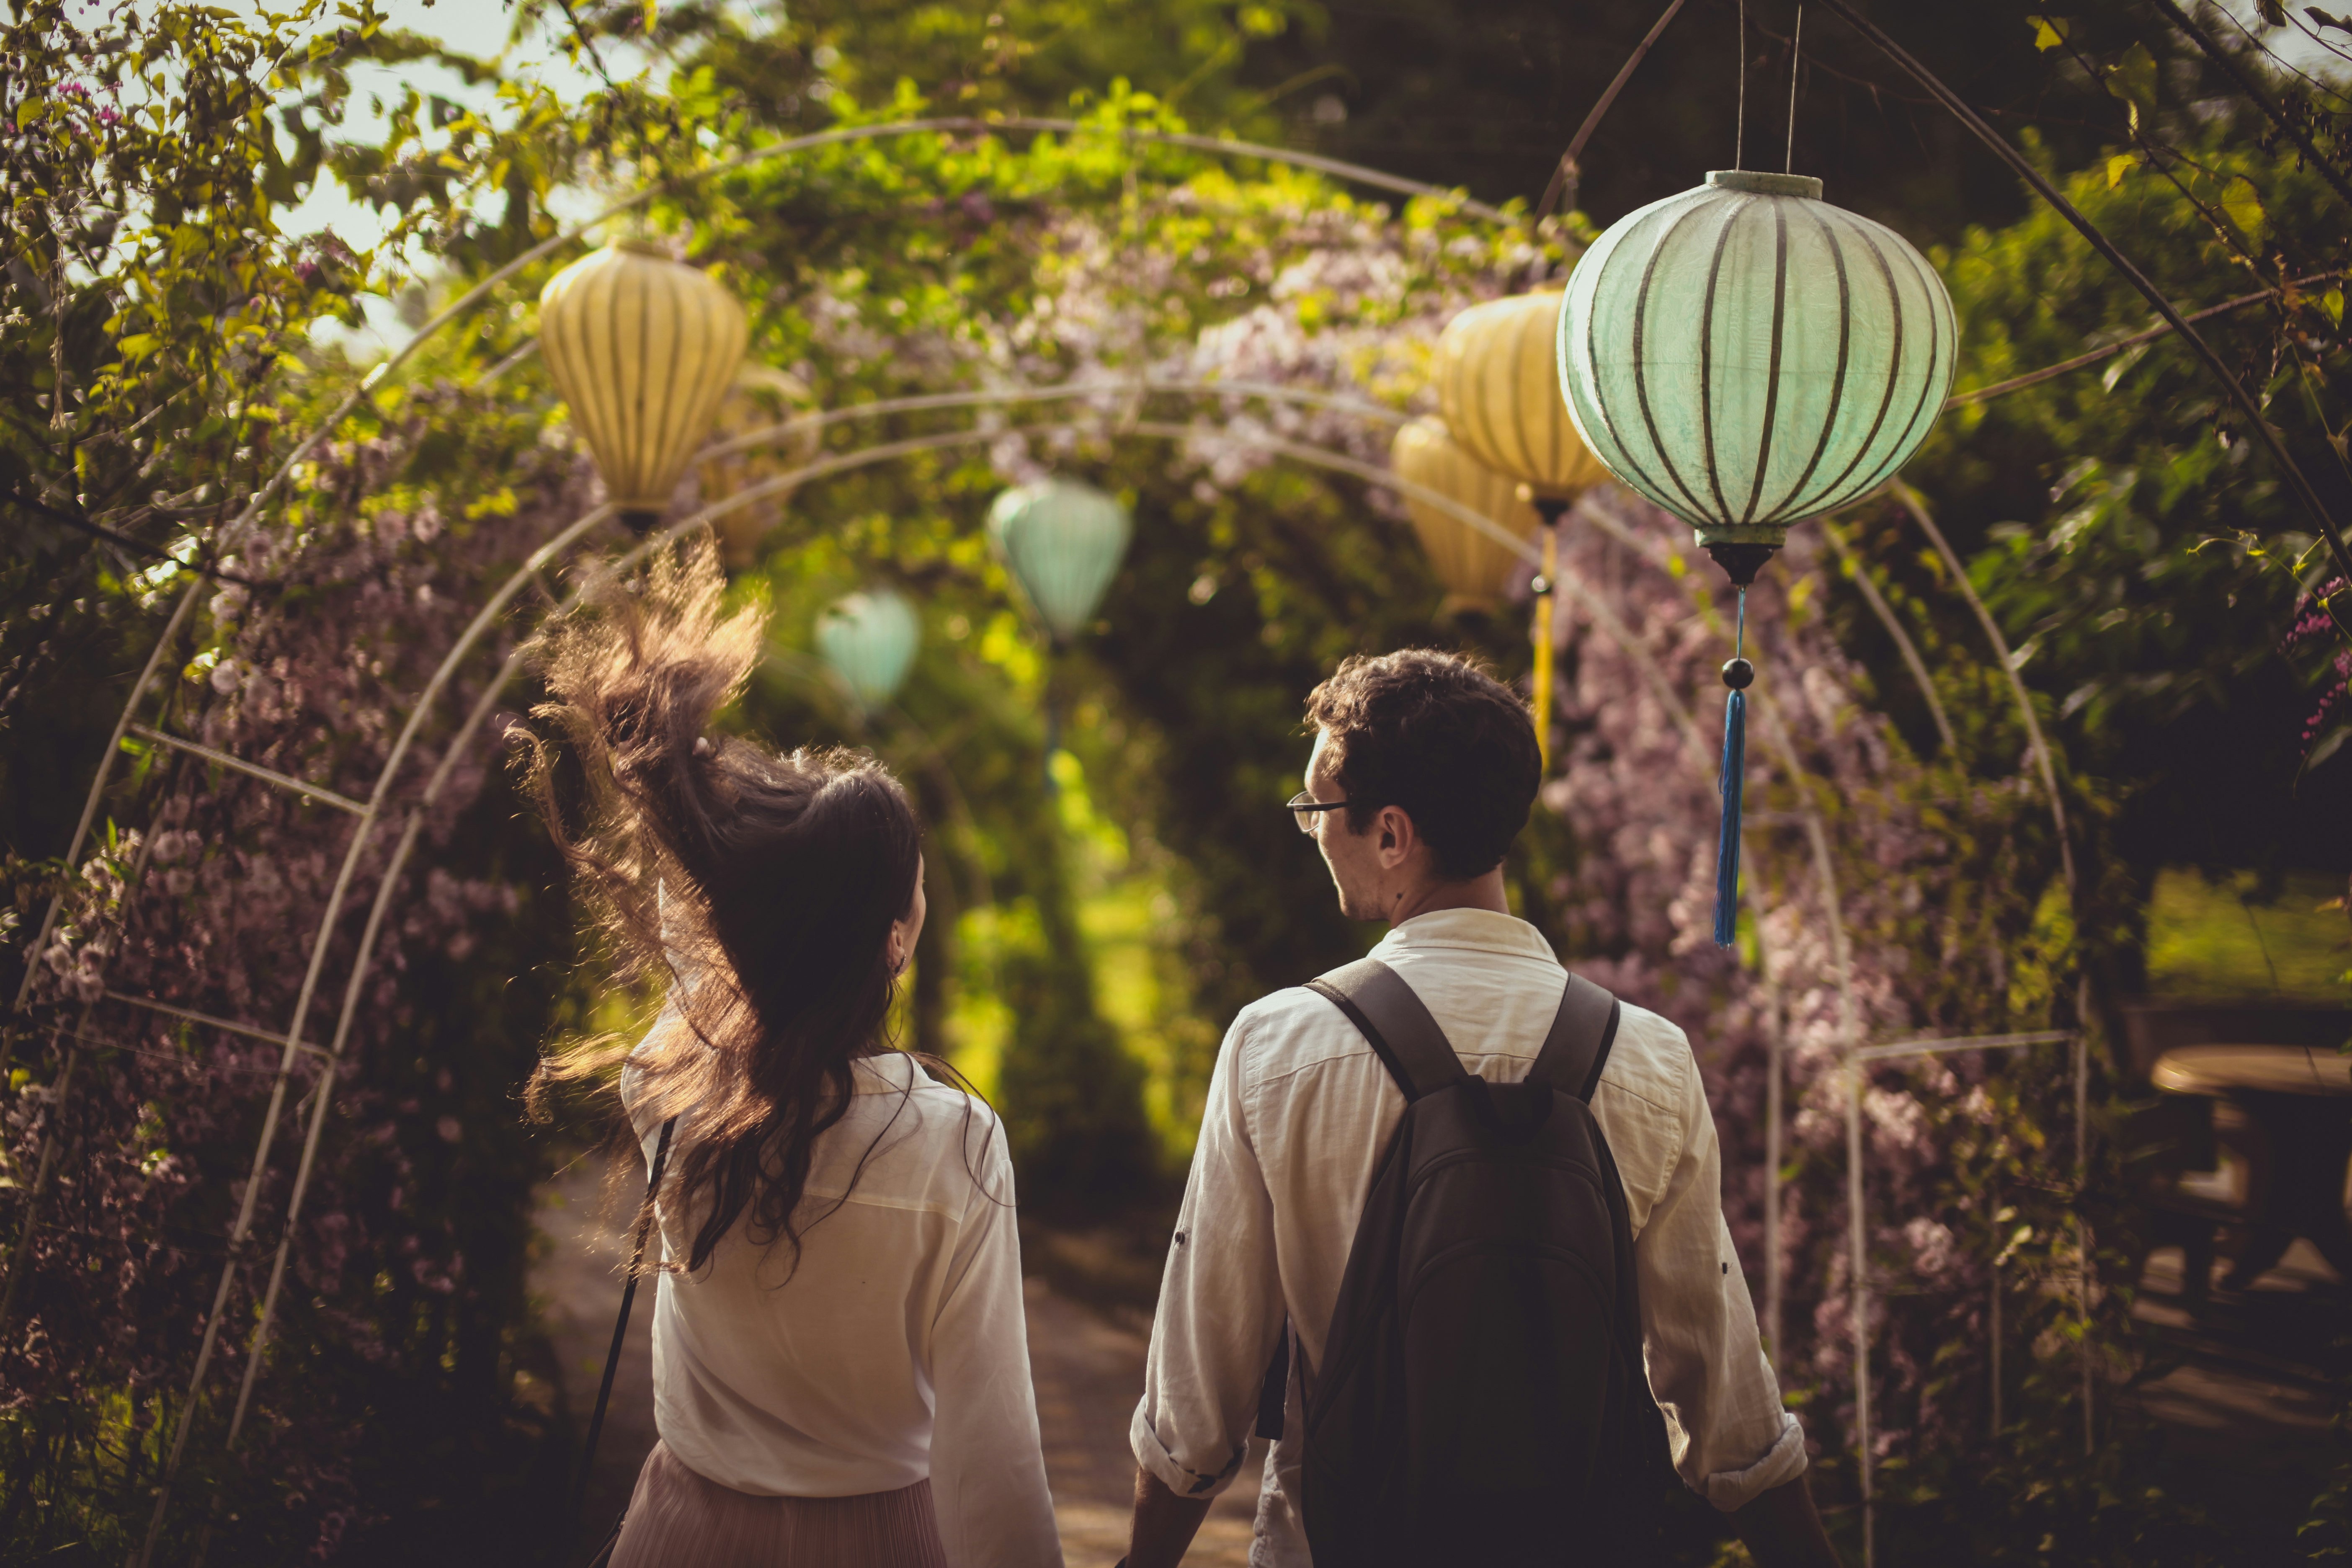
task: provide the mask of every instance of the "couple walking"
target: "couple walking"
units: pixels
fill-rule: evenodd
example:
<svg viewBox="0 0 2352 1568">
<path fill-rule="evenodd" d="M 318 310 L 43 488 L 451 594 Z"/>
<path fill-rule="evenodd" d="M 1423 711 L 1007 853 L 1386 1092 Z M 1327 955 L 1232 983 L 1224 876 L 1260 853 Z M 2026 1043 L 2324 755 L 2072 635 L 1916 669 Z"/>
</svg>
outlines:
<svg viewBox="0 0 2352 1568">
<path fill-rule="evenodd" d="M 1530 811 L 1540 769 L 1526 705 L 1467 660 L 1412 651 L 1347 660 L 1307 701 L 1313 742 L 1294 817 L 1328 862 L 1345 915 L 1391 925 L 1369 959 L 1244 1008 L 1223 1043 L 1166 1270 L 1131 1440 L 1138 1467 L 1129 1568 L 1179 1563 L 1213 1498 L 1235 1476 L 1253 1430 L 1271 1436 L 1253 1564 L 1642 1563 L 1656 1555 L 1654 1512 L 1675 1472 L 1728 1519 L 1763 1565 L 1835 1563 L 1806 1489 L 1802 1435 L 1782 1405 L 1720 1209 L 1717 1138 L 1686 1039 L 1676 1026 L 1565 973 L 1540 932 L 1508 914 L 1499 862 Z M 997 1119 L 943 1064 L 890 1047 L 886 1016 L 925 919 L 920 827 L 900 785 L 862 752 L 772 750 L 706 731 L 759 658 L 757 613 L 721 617 L 718 570 L 699 553 L 542 633 L 535 647 L 547 686 L 531 773 L 551 824 L 627 959 L 671 984 L 663 1016 L 627 1057 L 620 1092 L 656 1182 L 660 1276 L 652 1327 L 658 1434 L 610 1555 L 614 1568 L 1026 1568 L 1062 1561 L 1031 1392 L 1012 1171 Z"/>
</svg>

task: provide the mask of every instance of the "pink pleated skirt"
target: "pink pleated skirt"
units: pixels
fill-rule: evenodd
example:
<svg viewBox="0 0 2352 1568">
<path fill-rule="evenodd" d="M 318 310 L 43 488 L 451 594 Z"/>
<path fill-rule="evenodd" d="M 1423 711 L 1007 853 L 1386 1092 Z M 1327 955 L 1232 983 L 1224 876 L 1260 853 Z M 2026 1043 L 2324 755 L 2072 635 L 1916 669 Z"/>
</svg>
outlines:
<svg viewBox="0 0 2352 1568">
<path fill-rule="evenodd" d="M 699 1476 L 657 1441 L 640 1472 L 611 1562 L 611 1568 L 949 1568 L 928 1479 L 895 1491 L 835 1498 L 766 1497 L 739 1492 Z"/>
</svg>

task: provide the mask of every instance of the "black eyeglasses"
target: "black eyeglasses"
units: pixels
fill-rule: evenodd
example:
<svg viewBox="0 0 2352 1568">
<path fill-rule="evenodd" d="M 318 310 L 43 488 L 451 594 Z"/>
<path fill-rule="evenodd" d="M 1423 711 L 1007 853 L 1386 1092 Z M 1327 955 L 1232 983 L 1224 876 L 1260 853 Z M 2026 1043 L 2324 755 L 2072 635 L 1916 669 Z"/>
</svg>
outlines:
<svg viewBox="0 0 2352 1568">
<path fill-rule="evenodd" d="M 1314 815 L 1341 808 L 1349 805 L 1349 801 L 1317 802 L 1307 792 L 1302 791 L 1286 803 L 1287 809 L 1294 814 L 1294 819 L 1300 833 L 1311 836 L 1314 830 Z"/>
</svg>

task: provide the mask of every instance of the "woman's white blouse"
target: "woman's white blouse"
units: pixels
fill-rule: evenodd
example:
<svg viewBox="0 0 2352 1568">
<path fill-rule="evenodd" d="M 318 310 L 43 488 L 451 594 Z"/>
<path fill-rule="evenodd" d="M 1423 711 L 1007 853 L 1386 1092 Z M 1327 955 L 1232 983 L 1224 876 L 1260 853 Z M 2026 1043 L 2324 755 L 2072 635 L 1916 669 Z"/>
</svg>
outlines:
<svg viewBox="0 0 2352 1568">
<path fill-rule="evenodd" d="M 894 1490 L 929 1478 L 947 1556 L 957 1568 L 1029 1568 L 1063 1562 L 1044 1466 L 1027 1352 L 1013 1178 L 1002 1127 L 987 1106 L 930 1079 L 911 1058 L 895 1051 L 859 1062 L 850 1110 L 819 1139 L 800 1214 L 801 1254 L 796 1270 L 787 1244 L 759 1245 L 740 1217 L 699 1272 L 661 1274 L 652 1326 L 657 1430 L 674 1455 L 703 1477 L 747 1494 L 829 1498 Z M 688 1258 L 694 1227 L 673 1203 L 657 1205 L 665 1261 Z M 670 1153 L 672 1171 L 692 1139 L 692 1113 L 681 1118 Z M 659 1124 L 639 1119 L 636 1128 L 650 1164 Z"/>
</svg>

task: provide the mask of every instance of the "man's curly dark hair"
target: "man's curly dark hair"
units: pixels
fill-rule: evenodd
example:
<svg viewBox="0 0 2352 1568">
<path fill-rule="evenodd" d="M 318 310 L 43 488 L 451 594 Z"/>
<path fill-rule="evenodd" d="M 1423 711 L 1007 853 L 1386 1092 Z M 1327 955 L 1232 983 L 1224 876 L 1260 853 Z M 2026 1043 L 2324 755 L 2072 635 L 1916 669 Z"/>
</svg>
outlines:
<svg viewBox="0 0 2352 1568">
<path fill-rule="evenodd" d="M 1528 817 L 1540 778 L 1540 759 L 1528 704 L 1469 657 L 1429 649 L 1409 649 L 1380 656 L 1352 655 L 1309 694 L 1306 709 L 1309 727 L 1324 732 L 1332 772 L 1349 801 L 1349 830 L 1361 834 L 1381 807 L 1392 805 L 1403 809 L 1433 849 L 1439 874 L 1461 881 L 1494 869 Z"/>
</svg>

